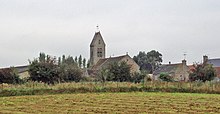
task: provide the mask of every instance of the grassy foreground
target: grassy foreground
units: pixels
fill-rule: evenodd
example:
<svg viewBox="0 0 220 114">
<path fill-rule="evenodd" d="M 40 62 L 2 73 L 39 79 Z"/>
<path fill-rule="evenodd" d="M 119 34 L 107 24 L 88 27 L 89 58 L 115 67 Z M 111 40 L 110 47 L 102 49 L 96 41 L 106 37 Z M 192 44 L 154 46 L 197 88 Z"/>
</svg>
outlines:
<svg viewBox="0 0 220 114">
<path fill-rule="evenodd" d="M 0 97 L 0 113 L 220 113 L 220 96 L 215 94 L 202 94 L 180 93 L 164 93 L 156 92 L 158 93 L 146 92 L 131 92 L 129 93 L 90 93 L 68 94 L 47 95 L 25 96 L 4 97 Z"/>
</svg>

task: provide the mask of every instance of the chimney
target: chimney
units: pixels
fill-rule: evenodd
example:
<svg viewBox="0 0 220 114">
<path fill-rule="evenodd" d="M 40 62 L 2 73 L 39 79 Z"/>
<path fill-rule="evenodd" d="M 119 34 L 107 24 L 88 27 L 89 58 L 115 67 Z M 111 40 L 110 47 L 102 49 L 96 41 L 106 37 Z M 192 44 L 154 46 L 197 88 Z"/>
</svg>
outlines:
<svg viewBox="0 0 220 114">
<path fill-rule="evenodd" d="M 184 65 L 188 65 L 186 63 L 188 62 L 184 59 L 183 61 L 182 59 L 182 64 Z"/>
<path fill-rule="evenodd" d="M 203 64 L 206 64 L 208 61 L 208 56 L 204 55 L 203 58 Z"/>
</svg>

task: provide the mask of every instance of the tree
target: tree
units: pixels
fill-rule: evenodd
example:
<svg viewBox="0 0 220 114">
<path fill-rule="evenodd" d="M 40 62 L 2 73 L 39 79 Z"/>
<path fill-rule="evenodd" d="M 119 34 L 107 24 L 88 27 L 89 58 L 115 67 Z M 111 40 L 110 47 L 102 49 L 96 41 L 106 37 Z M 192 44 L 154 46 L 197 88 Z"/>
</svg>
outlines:
<svg viewBox="0 0 220 114">
<path fill-rule="evenodd" d="M 78 59 L 76 55 L 75 59 L 74 59 L 77 64 L 78 64 Z"/>
<path fill-rule="evenodd" d="M 32 61 L 29 61 L 30 65 L 29 66 L 30 79 L 34 81 L 43 82 L 50 84 L 53 84 L 59 81 L 60 79 L 58 70 L 58 66 L 56 62 L 56 58 L 50 57 L 48 54 L 44 59 L 41 55 L 46 55 L 44 54 L 40 54 L 40 56 L 39 58 Z M 41 61 L 44 60 L 46 61 Z"/>
<path fill-rule="evenodd" d="M 64 54 L 62 57 L 62 63 L 65 62 L 66 58 Z"/>
<path fill-rule="evenodd" d="M 77 65 L 77 63 L 75 63 L 75 62 L 72 56 L 69 56 L 65 59 L 64 59 L 63 63 L 65 63 L 69 65 L 70 64 L 76 64 Z"/>
<path fill-rule="evenodd" d="M 189 73 L 189 77 L 190 81 L 193 81 L 200 80 L 204 82 L 206 81 L 210 81 L 214 79 L 215 76 L 216 78 L 216 74 L 217 76 L 215 69 L 211 66 L 213 65 L 207 64 L 194 64 L 194 66 L 193 64 L 194 68 L 190 74 Z"/>
<path fill-rule="evenodd" d="M 87 68 L 91 67 L 90 66 L 90 60 L 88 60 L 87 63 Z"/>
<path fill-rule="evenodd" d="M 52 57 L 48 55 L 47 56 L 43 53 L 40 53 L 40 55 L 38 59 L 34 59 L 33 61 L 29 61 L 30 65 L 29 66 L 30 80 L 35 81 L 42 82 L 50 84 L 53 84 L 57 82 L 68 82 L 73 81 L 78 82 L 81 80 L 82 76 L 82 71 L 80 67 L 79 69 L 78 63 L 75 62 L 72 56 L 65 57 L 67 56 L 63 55 L 62 57 L 62 61 L 60 56 L 58 59 L 58 64 L 56 58 L 57 57 Z"/>
<path fill-rule="evenodd" d="M 148 63 L 150 63 L 152 67 L 152 71 L 153 71 L 160 66 L 158 65 L 161 65 L 162 59 L 162 54 L 157 51 L 153 50 L 147 53 Z"/>
<path fill-rule="evenodd" d="M 61 57 L 59 57 L 58 60 L 58 65 L 61 65 Z"/>
<path fill-rule="evenodd" d="M 69 82 L 73 81 L 78 82 L 82 79 L 82 72 L 81 70 L 75 61 L 74 61 L 72 56 L 68 56 L 67 58 L 62 60 L 62 64 L 59 65 L 59 73 L 61 74 L 59 74 L 62 80 L 62 82 Z"/>
<path fill-rule="evenodd" d="M 109 65 L 107 69 L 109 70 L 108 72 L 107 81 L 115 81 L 122 82 L 129 81 L 131 80 L 130 67 L 127 63 L 123 61 L 124 62 L 116 63 L 116 62 Z"/>
<path fill-rule="evenodd" d="M 83 62 L 83 68 L 86 68 L 86 59 L 84 57 Z"/>
<path fill-rule="evenodd" d="M 18 72 L 17 71 L 14 67 L 10 67 L 10 68 L 1 69 L 0 72 L 0 83 L 4 83 L 15 84 L 19 84 L 23 82 L 23 80 L 19 78 Z"/>
<path fill-rule="evenodd" d="M 138 55 L 133 57 L 134 61 L 140 66 L 140 70 L 145 70 L 149 72 L 150 73 L 151 73 L 161 64 L 162 60 L 162 54 L 157 51 L 153 50 L 149 52 L 146 54 L 145 52 L 141 52 L 141 50 Z"/>
<path fill-rule="evenodd" d="M 80 55 L 78 60 L 78 64 L 81 69 L 82 67 L 82 56 Z"/>
<path fill-rule="evenodd" d="M 109 70 L 107 69 L 101 69 L 98 73 L 98 80 L 104 83 L 105 83 L 109 74 Z"/>
<path fill-rule="evenodd" d="M 79 82 L 82 78 L 82 72 L 80 68 L 74 64 L 65 64 L 67 65 L 62 64 L 60 67 L 60 78 L 61 76 L 63 80 L 62 81 L 67 82 L 76 81 L 74 82 Z"/>
<path fill-rule="evenodd" d="M 43 53 L 41 52 L 39 56 L 39 61 L 41 62 L 45 62 L 46 57 L 45 53 Z"/>
</svg>

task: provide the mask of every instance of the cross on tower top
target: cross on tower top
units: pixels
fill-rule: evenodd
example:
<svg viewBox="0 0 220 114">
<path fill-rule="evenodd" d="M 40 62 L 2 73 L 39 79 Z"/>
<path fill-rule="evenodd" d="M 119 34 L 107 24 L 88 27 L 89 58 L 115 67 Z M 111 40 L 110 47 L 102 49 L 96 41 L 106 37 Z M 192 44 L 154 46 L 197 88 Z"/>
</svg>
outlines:
<svg viewBox="0 0 220 114">
<path fill-rule="evenodd" d="M 187 52 L 184 52 L 183 57 L 184 55 L 184 60 L 186 60 Z"/>
<path fill-rule="evenodd" d="M 100 32 L 98 24 L 96 27 L 98 33 L 99 32 Z"/>
</svg>

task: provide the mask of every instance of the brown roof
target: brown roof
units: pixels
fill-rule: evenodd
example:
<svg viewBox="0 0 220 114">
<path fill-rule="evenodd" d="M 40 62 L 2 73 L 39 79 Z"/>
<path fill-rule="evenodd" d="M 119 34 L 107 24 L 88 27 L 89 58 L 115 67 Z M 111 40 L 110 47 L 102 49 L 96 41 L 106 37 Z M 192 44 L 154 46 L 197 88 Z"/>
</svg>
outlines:
<svg viewBox="0 0 220 114">
<path fill-rule="evenodd" d="M 191 71 L 195 70 L 195 66 L 193 65 L 188 65 L 189 71 Z"/>
<path fill-rule="evenodd" d="M 3 68 L 5 69 L 0 69 L 0 76 L 2 76 L 6 77 L 11 75 L 12 69 L 10 68 Z"/>
<path fill-rule="evenodd" d="M 113 57 L 102 59 L 99 60 L 96 65 L 95 65 L 91 68 L 93 69 L 96 70 L 94 69 L 99 69 L 101 67 L 107 67 L 110 63 L 119 62 L 120 62 L 120 60 L 129 55 L 122 55 L 124 56 Z"/>
</svg>

